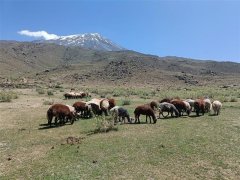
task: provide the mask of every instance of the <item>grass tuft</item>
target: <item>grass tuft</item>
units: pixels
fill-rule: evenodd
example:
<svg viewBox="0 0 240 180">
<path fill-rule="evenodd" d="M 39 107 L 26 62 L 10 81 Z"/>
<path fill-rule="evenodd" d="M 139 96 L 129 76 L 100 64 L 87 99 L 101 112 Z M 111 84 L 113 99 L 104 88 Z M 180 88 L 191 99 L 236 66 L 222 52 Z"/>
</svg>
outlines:
<svg viewBox="0 0 240 180">
<path fill-rule="evenodd" d="M 10 91 L 3 91 L 1 92 L 0 93 L 0 102 L 11 102 L 12 99 L 17 99 L 18 97 L 17 93 Z"/>
</svg>

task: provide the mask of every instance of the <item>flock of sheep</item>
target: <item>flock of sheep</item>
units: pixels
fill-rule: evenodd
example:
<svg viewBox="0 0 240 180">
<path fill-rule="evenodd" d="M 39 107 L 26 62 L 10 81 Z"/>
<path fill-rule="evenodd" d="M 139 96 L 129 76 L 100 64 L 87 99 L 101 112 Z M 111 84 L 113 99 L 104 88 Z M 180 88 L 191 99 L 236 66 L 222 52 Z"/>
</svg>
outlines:
<svg viewBox="0 0 240 180">
<path fill-rule="evenodd" d="M 183 100 L 179 99 L 172 99 L 166 98 L 160 101 L 153 101 L 147 104 L 144 104 L 136 107 L 134 111 L 134 118 L 131 118 L 126 108 L 124 108 L 116 105 L 115 99 L 102 98 L 104 99 L 93 98 L 89 102 L 80 101 L 75 102 L 71 107 L 70 105 L 56 104 L 53 105 L 48 109 L 47 114 L 48 123 L 51 127 L 53 118 L 55 117 L 55 125 L 63 124 L 69 121 L 72 125 L 77 117 L 88 118 L 98 115 L 102 115 L 103 113 L 107 116 L 110 112 L 113 117 L 115 122 L 125 122 L 127 118 L 128 123 L 132 123 L 133 121 L 136 123 L 140 123 L 140 115 L 146 115 L 146 122 L 148 122 L 148 119 L 154 123 L 157 123 L 157 118 L 156 113 L 159 112 L 158 118 L 162 117 L 166 117 L 170 115 L 173 117 L 180 117 L 185 113 L 189 116 L 191 112 L 195 112 L 197 117 L 201 114 L 207 113 L 213 110 L 215 115 L 219 115 L 222 106 L 221 102 L 216 100 L 212 102 L 207 98 L 203 98 L 194 100 L 190 99 Z"/>
</svg>

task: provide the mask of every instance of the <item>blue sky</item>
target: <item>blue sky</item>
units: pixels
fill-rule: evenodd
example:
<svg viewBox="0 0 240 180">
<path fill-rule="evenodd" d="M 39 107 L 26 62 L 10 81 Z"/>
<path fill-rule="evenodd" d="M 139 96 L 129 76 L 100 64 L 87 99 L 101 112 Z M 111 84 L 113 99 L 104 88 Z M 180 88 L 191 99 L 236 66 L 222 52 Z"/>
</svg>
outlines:
<svg viewBox="0 0 240 180">
<path fill-rule="evenodd" d="M 149 54 L 161 56 L 178 56 L 198 59 L 240 62 L 240 1 L 207 0 L 197 1 L 180 0 L 176 1 L 144 0 L 136 1 L 138 0 L 90 0 L 86 1 L 66 0 L 0 0 L 0 40 L 10 40 L 27 41 L 34 40 L 34 38 L 21 35 L 16 32 L 23 30 L 36 31 L 43 30 L 51 34 L 62 35 L 67 35 L 91 32 L 97 32 L 117 43 L 125 48 Z"/>
</svg>

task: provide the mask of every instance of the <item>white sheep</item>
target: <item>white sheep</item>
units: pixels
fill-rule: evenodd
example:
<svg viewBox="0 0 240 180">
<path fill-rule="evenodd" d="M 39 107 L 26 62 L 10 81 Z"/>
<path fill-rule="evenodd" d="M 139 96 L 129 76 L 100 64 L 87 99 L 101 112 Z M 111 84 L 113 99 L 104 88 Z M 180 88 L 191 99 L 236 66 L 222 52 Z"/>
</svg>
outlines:
<svg viewBox="0 0 240 180">
<path fill-rule="evenodd" d="M 220 114 L 221 106 L 222 108 L 222 103 L 219 101 L 215 100 L 212 104 L 212 108 L 214 112 L 215 115 L 219 115 Z"/>
<path fill-rule="evenodd" d="M 210 109 L 212 109 L 211 106 L 212 108 L 211 100 L 207 98 L 208 99 L 204 99 L 205 107 L 205 112 L 210 112 Z"/>
</svg>

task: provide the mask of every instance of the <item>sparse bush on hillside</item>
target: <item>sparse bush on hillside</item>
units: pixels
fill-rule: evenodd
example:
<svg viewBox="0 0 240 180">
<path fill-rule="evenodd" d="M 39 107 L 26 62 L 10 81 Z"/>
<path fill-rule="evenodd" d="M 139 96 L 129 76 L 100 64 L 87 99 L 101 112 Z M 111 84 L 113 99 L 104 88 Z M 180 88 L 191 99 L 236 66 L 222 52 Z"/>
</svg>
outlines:
<svg viewBox="0 0 240 180">
<path fill-rule="evenodd" d="M 5 92 L 7 91 L 3 91 L 1 92 L 0 93 L 0 102 L 11 102 L 12 99 L 17 99 L 18 97 L 17 93 L 11 91 Z"/>
<path fill-rule="evenodd" d="M 119 97 L 121 95 L 120 91 L 114 91 L 113 93 L 113 97 Z"/>
<path fill-rule="evenodd" d="M 38 93 L 39 94 L 45 94 L 45 90 L 42 88 L 36 88 L 36 90 Z"/>
<path fill-rule="evenodd" d="M 94 89 L 90 91 L 92 92 L 90 93 L 98 94 L 99 92 L 99 90 L 98 89 Z"/>
<path fill-rule="evenodd" d="M 54 87 L 54 88 L 60 89 L 64 87 L 59 84 L 61 83 L 57 83 Z"/>
<path fill-rule="evenodd" d="M 122 89 L 116 89 L 112 92 L 113 96 L 113 97 L 117 97 L 124 96 L 128 95 L 128 92 L 126 90 Z"/>
<path fill-rule="evenodd" d="M 48 96 L 50 96 L 54 95 L 54 94 L 52 90 L 48 90 L 47 92 Z"/>
</svg>

